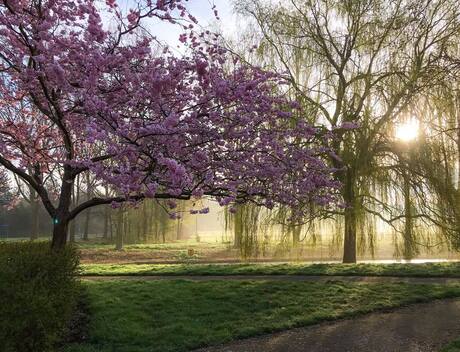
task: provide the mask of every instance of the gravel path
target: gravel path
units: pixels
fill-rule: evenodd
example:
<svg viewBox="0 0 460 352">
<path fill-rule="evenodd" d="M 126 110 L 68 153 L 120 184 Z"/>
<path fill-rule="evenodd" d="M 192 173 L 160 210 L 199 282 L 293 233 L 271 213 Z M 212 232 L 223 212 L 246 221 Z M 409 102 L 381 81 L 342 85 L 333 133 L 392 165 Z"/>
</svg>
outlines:
<svg viewBox="0 0 460 352">
<path fill-rule="evenodd" d="M 386 313 L 374 313 L 358 318 L 330 323 L 326 323 L 310 327 L 294 329 L 279 333 L 237 341 L 226 345 L 198 350 L 194 352 L 438 352 L 441 347 L 460 336 L 460 300 L 445 300 L 422 304 L 413 305 Z"/>
<path fill-rule="evenodd" d="M 361 283 L 392 283 L 401 282 L 419 284 L 460 284 L 460 278 L 437 278 L 407 277 L 363 276 L 318 276 L 296 275 L 176 275 L 120 275 L 118 276 L 82 276 L 82 280 L 96 280 L 100 281 L 113 280 L 132 280 L 136 281 L 151 280 L 189 280 L 194 281 L 227 280 L 244 280 L 289 281 L 323 282 L 334 281 L 341 281 Z"/>
</svg>

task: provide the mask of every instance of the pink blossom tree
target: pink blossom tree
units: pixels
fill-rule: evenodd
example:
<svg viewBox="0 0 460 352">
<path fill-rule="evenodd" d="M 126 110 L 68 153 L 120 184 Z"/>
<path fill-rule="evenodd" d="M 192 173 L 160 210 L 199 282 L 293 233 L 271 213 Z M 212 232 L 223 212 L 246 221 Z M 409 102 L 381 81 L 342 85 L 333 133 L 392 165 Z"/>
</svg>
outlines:
<svg viewBox="0 0 460 352">
<path fill-rule="evenodd" d="M 195 20 L 186 10 L 182 0 L 140 1 L 134 9 L 124 15 L 114 0 L 107 0 L 104 9 L 91 0 L 0 0 L 0 165 L 17 175 L 36 191 L 54 222 L 52 245 L 57 250 L 66 244 L 68 224 L 84 209 L 103 204 L 141 201 L 145 198 L 170 199 L 170 208 L 175 208 L 174 200 L 212 196 L 222 205 L 251 201 L 269 207 L 279 204 L 293 206 L 300 215 L 307 204 L 313 202 L 324 205 L 336 202 L 336 184 L 331 177 L 332 170 L 324 163 L 322 156 L 327 150 L 319 146 L 316 128 L 297 122 L 291 113 L 297 107 L 287 102 L 280 93 L 284 80 L 275 74 L 241 63 L 213 42 L 214 35 L 209 33 L 194 33 L 191 29 Z M 149 18 L 172 22 L 190 29 L 178 38 L 189 50 L 179 58 L 166 49 L 159 55 L 152 48 L 156 38 L 141 25 Z M 71 197 L 76 177 L 82 172 L 90 172 L 100 186 L 109 184 L 117 196 L 92 198 L 73 207 Z M 112 16 L 116 25 L 104 26 L 102 16 Z"/>
</svg>

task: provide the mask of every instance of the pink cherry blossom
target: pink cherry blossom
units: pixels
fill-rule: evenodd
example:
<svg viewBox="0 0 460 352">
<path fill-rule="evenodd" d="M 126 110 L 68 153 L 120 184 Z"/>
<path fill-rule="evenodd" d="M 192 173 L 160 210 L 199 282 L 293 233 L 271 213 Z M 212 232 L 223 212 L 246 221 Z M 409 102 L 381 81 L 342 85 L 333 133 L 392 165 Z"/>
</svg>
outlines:
<svg viewBox="0 0 460 352">
<path fill-rule="evenodd" d="M 53 236 L 53 248 L 61 248 L 65 243 L 68 223 L 84 209 L 101 204 L 136 204 L 145 197 L 172 200 L 206 196 L 218 198 L 222 205 L 232 205 L 249 201 L 271 207 L 280 204 L 291 206 L 300 217 L 311 202 L 326 206 L 337 202 L 337 184 L 332 177 L 333 170 L 325 163 L 327 141 L 318 135 L 313 127 L 296 121 L 291 111 L 299 108 L 287 100 L 277 88 L 287 84 L 283 77 L 243 63 L 215 43 L 217 36 L 209 32 L 195 33 L 190 27 L 178 40 L 188 47 L 186 54 L 178 58 L 166 47 L 161 54 L 152 49 L 153 33 L 146 33 L 142 24 L 145 19 L 151 17 L 174 23 L 176 18 L 187 16 L 192 22 L 197 22 L 193 16 L 188 16 L 183 0 L 141 1 L 127 13 L 123 13 L 116 1 L 106 0 L 106 10 L 92 0 L 71 1 L 67 0 L 0 0 L 0 165 L 14 173 L 34 188 L 52 218 L 56 220 Z M 71 196 L 76 176 L 83 172 L 90 172 L 97 181 L 96 187 L 108 184 L 116 196 L 104 198 L 96 197 L 72 208 Z M 103 26 L 101 10 L 113 15 L 113 25 Z M 210 209 L 201 209 L 197 213 L 206 213 Z"/>
</svg>

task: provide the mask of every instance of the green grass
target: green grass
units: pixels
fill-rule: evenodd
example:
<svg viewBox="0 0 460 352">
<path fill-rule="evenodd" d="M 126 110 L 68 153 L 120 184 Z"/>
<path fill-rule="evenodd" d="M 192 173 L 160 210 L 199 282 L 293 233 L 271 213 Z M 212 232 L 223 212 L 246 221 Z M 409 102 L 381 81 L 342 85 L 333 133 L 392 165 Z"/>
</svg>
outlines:
<svg viewBox="0 0 460 352">
<path fill-rule="evenodd" d="M 82 265 L 83 275 L 197 275 L 335 275 L 350 276 L 354 275 L 363 276 L 393 276 L 416 277 L 460 277 L 460 262 L 454 262 L 450 263 L 399 264 L 297 264 L 293 263 L 287 264 L 227 264 L 223 265 L 215 264 L 90 264 Z"/>
<path fill-rule="evenodd" d="M 460 352 L 460 339 L 457 340 L 451 343 L 447 346 L 442 349 L 441 352 Z"/>
<path fill-rule="evenodd" d="M 89 328 L 90 338 L 86 344 L 66 346 L 64 352 L 178 352 L 261 334 L 355 315 L 376 310 L 435 299 L 460 296 L 460 285 L 412 285 L 400 283 L 388 284 L 361 284 L 333 281 L 326 283 L 252 281 L 227 281 L 195 282 L 180 280 L 161 281 L 120 281 L 86 282 L 92 316 Z"/>
</svg>

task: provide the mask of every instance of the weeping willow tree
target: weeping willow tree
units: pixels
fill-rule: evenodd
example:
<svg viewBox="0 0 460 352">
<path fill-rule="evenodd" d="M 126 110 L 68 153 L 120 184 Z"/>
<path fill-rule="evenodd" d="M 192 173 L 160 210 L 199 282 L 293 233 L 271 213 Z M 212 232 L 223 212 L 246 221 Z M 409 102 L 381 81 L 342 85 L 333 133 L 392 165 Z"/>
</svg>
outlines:
<svg viewBox="0 0 460 352">
<path fill-rule="evenodd" d="M 263 225 L 262 222 L 261 208 L 250 203 L 245 204 L 241 204 L 234 208 L 230 209 L 226 208 L 224 213 L 225 215 L 225 230 L 233 232 L 233 244 L 235 248 L 239 250 L 242 257 L 245 258 L 258 256 L 261 249 L 263 250 L 260 245 L 260 233 Z"/>
<path fill-rule="evenodd" d="M 175 213 L 181 214 L 180 218 L 172 219 L 167 205 L 164 201 L 152 200 L 144 200 L 144 201 L 136 207 L 125 207 L 120 209 L 115 209 L 114 224 L 116 231 L 118 237 L 119 235 L 118 229 L 121 229 L 122 236 L 125 243 L 156 243 L 176 240 L 180 240 L 183 236 L 182 232 L 184 224 L 186 224 L 192 219 L 188 215 L 189 204 L 186 202 L 179 202 L 174 210 Z"/>
<path fill-rule="evenodd" d="M 400 151 L 394 137 L 395 126 L 421 97 L 443 84 L 451 63 L 444 54 L 459 35 L 459 10 L 455 0 L 318 0 L 273 2 L 257 0 L 251 2 L 235 1 L 237 11 L 252 21 L 251 30 L 258 29 L 260 44 L 257 53 L 259 62 L 286 73 L 291 83 L 290 96 L 302 105 L 302 118 L 323 128 L 339 130 L 336 140 L 329 145 L 338 157 L 331 160 L 337 169 L 337 179 L 343 183 L 342 196 L 347 205 L 344 209 L 331 212 L 337 229 L 342 230 L 343 262 L 356 262 L 357 253 L 374 250 L 377 221 L 382 221 L 403 238 L 401 254 L 409 259 L 416 254 L 415 238 L 421 221 L 425 221 L 428 217 L 419 215 L 414 209 L 428 207 L 422 201 L 414 201 L 416 192 L 421 192 L 416 183 L 412 166 L 407 163 L 409 157 Z M 433 193 L 434 181 L 423 180 L 423 190 Z M 358 126 L 352 131 L 340 130 L 345 124 Z M 430 205 L 440 197 L 428 196 Z"/>
<path fill-rule="evenodd" d="M 423 117 L 423 136 L 412 162 L 411 169 L 412 174 L 417 178 L 419 191 L 414 197 L 424 199 L 416 208 L 412 217 L 420 219 L 435 226 L 438 232 L 442 234 L 441 242 L 451 248 L 460 249 L 460 115 L 460 107 L 459 70 L 454 67 L 444 85 L 439 87 L 424 98 L 424 104 L 419 104 L 415 110 L 418 115 Z"/>
</svg>

